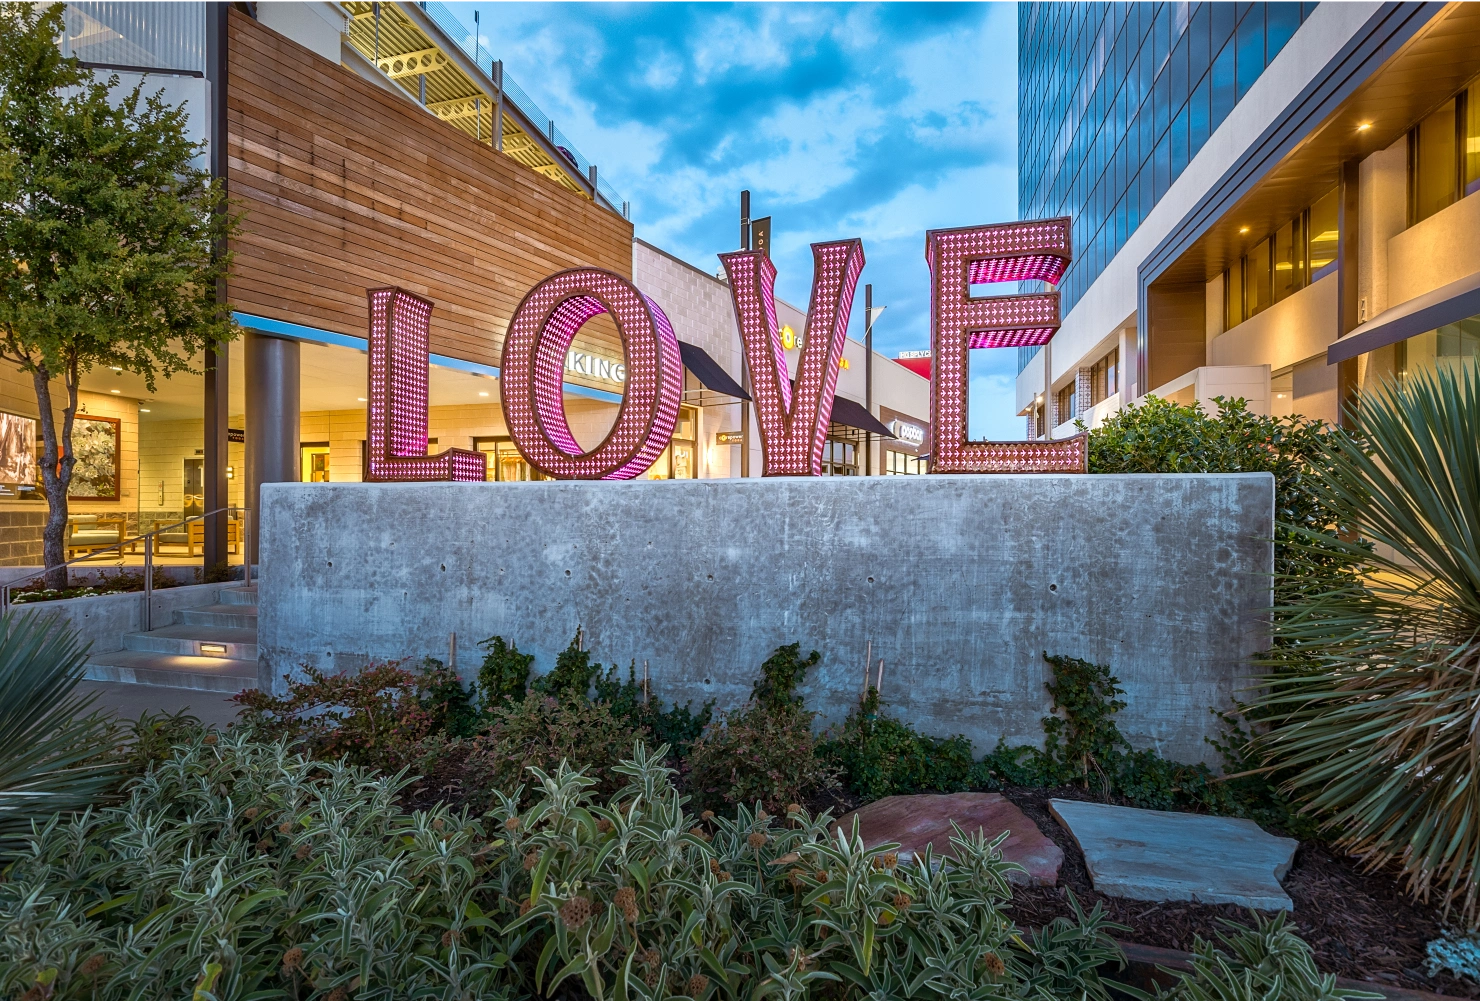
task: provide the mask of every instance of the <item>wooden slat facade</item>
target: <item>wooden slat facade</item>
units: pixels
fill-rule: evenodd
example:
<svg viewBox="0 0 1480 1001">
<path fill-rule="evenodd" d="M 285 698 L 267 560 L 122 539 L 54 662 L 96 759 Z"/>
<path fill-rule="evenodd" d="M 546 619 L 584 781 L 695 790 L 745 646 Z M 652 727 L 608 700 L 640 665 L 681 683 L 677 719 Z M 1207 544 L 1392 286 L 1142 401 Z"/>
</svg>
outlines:
<svg viewBox="0 0 1480 1001">
<path fill-rule="evenodd" d="M 229 31 L 229 192 L 245 215 L 229 286 L 230 302 L 240 311 L 357 336 L 366 333 L 366 288 L 396 284 L 433 300 L 432 352 L 497 366 L 505 329 L 518 302 L 539 279 L 572 266 L 595 266 L 632 278 L 632 227 L 629 222 L 457 130 L 411 104 L 232 10 Z M 620 358 L 614 327 L 603 316 L 582 330 L 583 347 Z"/>
</svg>

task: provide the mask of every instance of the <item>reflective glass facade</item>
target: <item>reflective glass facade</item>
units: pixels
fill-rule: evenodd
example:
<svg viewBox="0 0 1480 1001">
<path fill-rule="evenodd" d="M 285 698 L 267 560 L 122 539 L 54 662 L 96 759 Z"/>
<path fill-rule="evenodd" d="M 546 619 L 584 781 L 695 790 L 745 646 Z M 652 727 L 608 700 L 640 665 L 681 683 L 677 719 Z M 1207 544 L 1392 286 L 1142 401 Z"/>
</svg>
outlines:
<svg viewBox="0 0 1480 1001">
<path fill-rule="evenodd" d="M 1064 313 L 1068 312 L 1315 7 L 1315 3 L 1024 3 L 1019 5 L 1019 216 L 1025 219 L 1071 216 L 1075 257 L 1060 286 Z M 1037 351 L 1020 350 L 1020 366 Z"/>
</svg>

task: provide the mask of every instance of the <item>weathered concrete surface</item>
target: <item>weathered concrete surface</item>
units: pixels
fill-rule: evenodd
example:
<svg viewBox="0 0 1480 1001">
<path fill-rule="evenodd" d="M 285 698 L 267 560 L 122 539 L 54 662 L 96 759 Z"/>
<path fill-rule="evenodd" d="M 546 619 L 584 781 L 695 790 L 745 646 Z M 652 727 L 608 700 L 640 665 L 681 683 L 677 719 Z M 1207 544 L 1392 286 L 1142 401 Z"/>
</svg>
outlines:
<svg viewBox="0 0 1480 1001">
<path fill-rule="evenodd" d="M 120 593 L 14 605 L 17 615 L 59 615 L 75 628 L 94 654 L 122 650 L 124 635 L 144 629 L 144 592 Z M 155 627 L 168 624 L 176 610 L 208 604 L 215 592 L 221 589 L 220 583 L 181 586 L 152 591 L 152 616 Z"/>
<path fill-rule="evenodd" d="M 851 836 L 855 817 L 865 846 L 899 842 L 901 855 L 918 855 L 930 846 L 937 857 L 956 855 L 951 839 L 956 836 L 953 821 L 969 836 L 981 831 L 989 842 L 1006 831 L 1009 835 L 1000 848 L 1004 859 L 1022 866 L 1026 873 L 1012 873 L 1012 881 L 1051 886 L 1056 885 L 1064 853 L 1014 804 L 998 793 L 962 793 L 950 794 L 924 794 L 892 796 L 877 800 L 841 817 L 836 825 Z"/>
<path fill-rule="evenodd" d="M 1229 903 L 1265 910 L 1293 910 L 1293 903 L 1281 886 L 1299 843 L 1293 839 L 1272 836 L 1251 820 L 1146 810 L 1056 799 L 1050 801 L 1051 812 L 1072 835 L 1082 851 L 1095 889 L 1108 895 L 1148 901 L 1195 901 L 1203 903 Z"/>
<path fill-rule="evenodd" d="M 748 696 L 759 665 L 778 645 L 796 642 L 825 654 L 802 691 L 827 720 L 843 718 L 860 693 L 866 642 L 885 663 L 883 694 L 896 711 L 930 734 L 964 733 L 984 752 L 1001 737 L 1012 743 L 1039 742 L 1047 701 L 1044 650 L 1109 664 L 1129 693 L 1120 724 L 1132 741 L 1184 760 L 1209 759 L 1210 706 L 1226 706 L 1265 634 L 1258 615 L 1268 605 L 1274 480 L 1264 473 L 1211 475 L 951 476 L 683 481 L 264 485 L 259 643 L 264 688 L 305 663 L 333 672 L 400 656 L 447 656 L 449 632 L 457 632 L 463 674 L 474 673 L 477 641 L 496 633 L 514 641 L 547 671 L 581 624 L 594 656 L 608 663 L 647 662 L 656 692 L 665 698 L 737 705 Z"/>
</svg>

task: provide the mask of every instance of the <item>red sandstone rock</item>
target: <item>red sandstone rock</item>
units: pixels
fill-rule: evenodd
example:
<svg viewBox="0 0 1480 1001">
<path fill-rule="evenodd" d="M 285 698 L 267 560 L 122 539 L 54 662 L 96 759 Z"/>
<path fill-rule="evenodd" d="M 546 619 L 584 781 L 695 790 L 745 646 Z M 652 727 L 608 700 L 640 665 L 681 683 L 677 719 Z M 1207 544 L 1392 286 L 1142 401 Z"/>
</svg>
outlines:
<svg viewBox="0 0 1480 1001">
<path fill-rule="evenodd" d="M 1011 802 L 995 793 L 895 795 L 873 802 L 839 819 L 841 829 L 850 833 L 856 816 L 865 845 L 899 842 L 903 853 L 921 853 L 929 843 L 937 856 L 952 855 L 953 819 L 968 835 L 983 829 L 989 841 L 1005 830 L 1012 832 L 1001 847 L 1005 859 L 1023 866 L 1028 874 L 1013 873 L 1013 881 L 1055 886 L 1063 857 L 1062 850 L 1039 831 L 1035 824 Z"/>
</svg>

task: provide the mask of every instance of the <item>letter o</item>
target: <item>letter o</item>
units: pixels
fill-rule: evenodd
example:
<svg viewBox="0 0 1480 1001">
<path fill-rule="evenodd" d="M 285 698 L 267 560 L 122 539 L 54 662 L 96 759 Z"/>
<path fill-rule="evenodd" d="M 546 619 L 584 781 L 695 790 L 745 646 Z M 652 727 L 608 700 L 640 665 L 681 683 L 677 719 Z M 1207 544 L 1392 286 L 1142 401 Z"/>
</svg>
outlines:
<svg viewBox="0 0 1480 1001">
<path fill-rule="evenodd" d="M 550 276 L 531 289 L 514 313 L 504 341 L 501 363 L 501 405 L 510 436 L 519 452 L 531 466 L 556 479 L 632 479 L 647 470 L 669 444 L 677 421 L 683 386 L 683 370 L 678 343 L 668 319 L 657 304 L 620 275 L 597 269 L 574 269 Z M 604 312 L 612 315 L 623 345 L 626 385 L 616 422 L 604 440 L 590 451 L 582 451 L 570 430 L 563 404 L 564 361 L 582 324 Z"/>
</svg>

